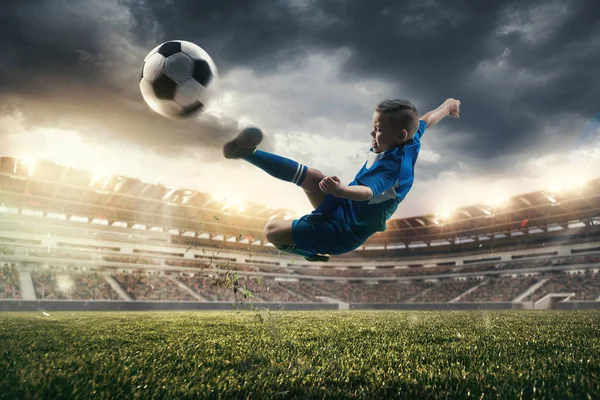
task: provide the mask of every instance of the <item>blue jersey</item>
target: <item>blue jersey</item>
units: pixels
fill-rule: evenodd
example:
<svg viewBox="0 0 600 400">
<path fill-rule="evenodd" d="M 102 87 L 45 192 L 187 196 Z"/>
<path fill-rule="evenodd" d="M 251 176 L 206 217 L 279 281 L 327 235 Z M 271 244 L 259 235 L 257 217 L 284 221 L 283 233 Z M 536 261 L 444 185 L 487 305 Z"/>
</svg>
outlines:
<svg viewBox="0 0 600 400">
<path fill-rule="evenodd" d="M 344 218 L 346 224 L 361 236 L 369 236 L 378 231 L 386 231 L 386 222 L 394 213 L 401 202 L 412 187 L 414 178 L 414 168 L 420 149 L 420 141 L 426 129 L 425 121 L 419 121 L 419 127 L 413 138 L 402 146 L 379 153 L 374 153 L 371 147 L 368 159 L 358 172 L 349 186 L 365 185 L 373 190 L 373 197 L 367 201 L 358 201 L 329 196 L 313 213 L 329 214 L 335 210 L 337 215 Z"/>
</svg>

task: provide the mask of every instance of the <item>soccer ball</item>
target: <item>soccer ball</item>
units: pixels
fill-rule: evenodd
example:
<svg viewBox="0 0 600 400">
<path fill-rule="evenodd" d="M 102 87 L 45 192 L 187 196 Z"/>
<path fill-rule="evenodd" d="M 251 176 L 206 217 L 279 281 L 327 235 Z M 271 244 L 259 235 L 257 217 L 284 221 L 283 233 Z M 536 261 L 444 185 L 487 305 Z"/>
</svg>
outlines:
<svg viewBox="0 0 600 400">
<path fill-rule="evenodd" d="M 206 51 L 193 43 L 179 40 L 164 42 L 156 47 L 145 57 L 139 84 L 142 95 L 149 107 L 156 112 L 166 117 L 174 119 L 181 119 L 199 115 L 216 90 L 218 79 L 217 69 L 213 61 Z"/>
</svg>

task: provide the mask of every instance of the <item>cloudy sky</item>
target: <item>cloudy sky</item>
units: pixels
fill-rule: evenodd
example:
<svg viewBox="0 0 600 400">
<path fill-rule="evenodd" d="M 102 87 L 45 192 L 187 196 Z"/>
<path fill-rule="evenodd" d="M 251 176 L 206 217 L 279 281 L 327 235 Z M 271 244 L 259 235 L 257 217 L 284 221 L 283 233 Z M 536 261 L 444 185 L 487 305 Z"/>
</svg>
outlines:
<svg viewBox="0 0 600 400">
<path fill-rule="evenodd" d="M 289 157 L 350 182 L 363 163 L 370 144 L 370 123 L 374 105 L 386 98 L 405 98 L 412 101 L 422 115 L 451 96 L 462 101 L 460 120 L 448 119 L 426 132 L 412 190 L 397 212 L 396 217 L 424 214 L 566 184 L 580 179 L 600 178 L 600 3 L 594 0 L 551 1 L 389 0 L 290 0 L 204 1 L 163 0 L 5 0 L 0 6 L 0 147 L 3 155 L 49 159 L 108 173 L 120 174 L 212 193 L 223 198 L 256 202 L 272 207 L 310 212 L 310 205 L 300 188 L 274 179 L 243 161 L 222 159 L 221 146 L 248 123 L 261 127 L 267 135 L 262 148 Z M 138 79 L 144 57 L 155 45 L 171 39 L 187 40 L 202 46 L 212 57 L 220 71 L 220 90 L 200 119 L 182 122 L 168 120 L 149 110 L 140 95 Z"/>
</svg>

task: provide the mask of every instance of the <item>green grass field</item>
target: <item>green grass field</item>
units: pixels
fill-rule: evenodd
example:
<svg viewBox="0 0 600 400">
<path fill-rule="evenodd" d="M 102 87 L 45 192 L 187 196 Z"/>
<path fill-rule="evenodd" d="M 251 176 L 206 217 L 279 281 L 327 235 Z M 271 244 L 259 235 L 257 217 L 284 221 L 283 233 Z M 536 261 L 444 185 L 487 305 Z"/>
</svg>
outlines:
<svg viewBox="0 0 600 400">
<path fill-rule="evenodd" d="M 600 312 L 533 312 L 517 311 L 495 312 L 300 312 L 232 311 L 228 312 L 62 313 L 0 313 L 0 399 L 115 398 L 362 398 L 525 398 L 600 399 Z"/>
</svg>

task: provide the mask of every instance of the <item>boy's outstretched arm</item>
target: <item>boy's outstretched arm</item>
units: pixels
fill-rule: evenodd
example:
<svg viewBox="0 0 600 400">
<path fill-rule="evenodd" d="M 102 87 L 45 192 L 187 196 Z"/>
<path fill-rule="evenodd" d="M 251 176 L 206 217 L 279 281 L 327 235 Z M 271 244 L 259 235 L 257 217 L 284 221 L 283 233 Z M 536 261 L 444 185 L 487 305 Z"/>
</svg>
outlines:
<svg viewBox="0 0 600 400">
<path fill-rule="evenodd" d="M 447 116 L 455 118 L 459 118 L 459 111 L 460 101 L 455 99 L 449 98 L 442 103 L 439 107 L 423 115 L 419 119 L 427 123 L 427 129 L 439 123 L 443 119 Z"/>
</svg>

